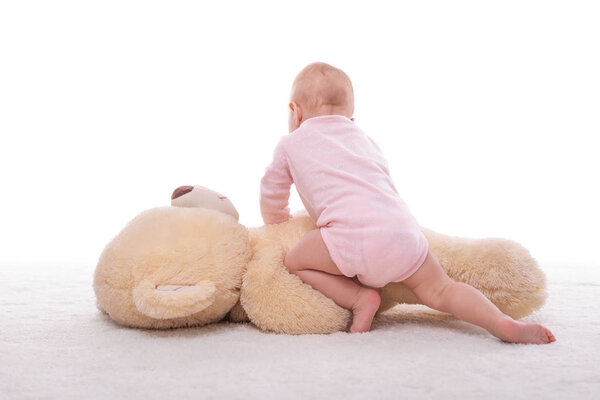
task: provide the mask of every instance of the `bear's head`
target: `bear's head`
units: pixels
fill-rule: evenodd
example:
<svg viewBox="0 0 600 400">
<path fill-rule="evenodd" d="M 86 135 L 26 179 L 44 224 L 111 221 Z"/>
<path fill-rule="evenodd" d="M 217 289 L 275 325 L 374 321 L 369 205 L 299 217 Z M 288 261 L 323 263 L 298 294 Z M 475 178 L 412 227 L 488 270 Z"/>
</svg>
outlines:
<svg viewBox="0 0 600 400">
<path fill-rule="evenodd" d="M 143 328 L 166 328 L 203 325 L 221 320 L 239 299 L 242 276 L 252 254 L 247 227 L 238 223 L 238 214 L 233 205 L 225 196 L 206 188 L 186 186 L 176 189 L 172 197 L 172 206 L 155 208 L 143 212 L 136 217 L 106 246 L 99 259 L 94 278 L 94 288 L 99 309 L 109 314 L 112 319 L 124 325 Z"/>
</svg>

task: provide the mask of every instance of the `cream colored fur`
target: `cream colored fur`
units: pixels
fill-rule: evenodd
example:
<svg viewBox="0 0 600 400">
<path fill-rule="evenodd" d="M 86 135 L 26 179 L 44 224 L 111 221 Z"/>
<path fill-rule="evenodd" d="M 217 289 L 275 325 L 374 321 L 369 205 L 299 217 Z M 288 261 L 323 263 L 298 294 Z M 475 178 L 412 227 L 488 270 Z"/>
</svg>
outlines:
<svg viewBox="0 0 600 400">
<path fill-rule="evenodd" d="M 100 257 L 94 276 L 94 288 L 99 308 L 120 324 L 144 328 L 168 328 L 201 325 L 221 320 L 238 301 L 242 276 L 252 255 L 247 229 L 236 221 L 234 217 L 217 211 L 201 208 L 162 207 L 143 212 L 130 222 L 106 247 Z M 174 285 L 181 288 L 174 291 L 164 285 Z"/>
<path fill-rule="evenodd" d="M 127 326 L 158 329 L 202 325 L 222 320 L 226 315 L 232 321 L 250 321 L 264 331 L 292 334 L 330 333 L 346 329 L 351 321 L 351 314 L 289 272 L 282 263 L 286 252 L 307 232 L 316 227 L 309 216 L 303 211 L 285 223 L 247 229 L 231 216 L 208 207 L 212 200 L 196 204 L 199 208 L 163 207 L 149 210 L 136 217 L 105 247 L 95 272 L 94 285 L 98 307 L 117 322 Z M 451 237 L 423 229 L 432 251 L 451 278 L 474 285 L 504 312 L 518 319 L 541 307 L 547 295 L 545 275 L 526 249 L 513 241 L 502 239 L 467 239 Z M 379 313 L 399 303 L 419 303 L 414 295 L 402 283 L 392 283 L 379 290 L 383 297 Z M 213 191 L 200 187 L 194 187 L 194 191 Z M 196 198 L 211 198 L 206 193 Z"/>
</svg>

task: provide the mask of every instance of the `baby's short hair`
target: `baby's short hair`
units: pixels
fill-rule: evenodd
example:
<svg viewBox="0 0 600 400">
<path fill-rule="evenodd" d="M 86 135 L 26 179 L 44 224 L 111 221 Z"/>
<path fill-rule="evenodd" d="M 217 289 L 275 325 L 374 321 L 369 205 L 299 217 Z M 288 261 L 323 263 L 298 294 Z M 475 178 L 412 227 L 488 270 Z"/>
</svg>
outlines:
<svg viewBox="0 0 600 400">
<path fill-rule="evenodd" d="M 292 99 L 310 109 L 317 109 L 321 107 L 327 107 L 346 110 L 352 115 L 354 107 L 354 98 L 352 84 L 347 74 L 343 71 L 326 63 L 320 62 L 315 62 L 307 66 L 299 73 L 294 81 L 292 92 Z"/>
</svg>

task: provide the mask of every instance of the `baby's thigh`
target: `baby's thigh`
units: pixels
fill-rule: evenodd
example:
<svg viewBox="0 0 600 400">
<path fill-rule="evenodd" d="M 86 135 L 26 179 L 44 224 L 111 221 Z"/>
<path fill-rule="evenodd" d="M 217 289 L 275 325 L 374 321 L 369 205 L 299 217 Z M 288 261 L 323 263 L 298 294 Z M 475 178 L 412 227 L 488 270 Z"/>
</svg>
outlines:
<svg viewBox="0 0 600 400">
<path fill-rule="evenodd" d="M 427 257 L 419 269 L 409 277 L 402 282 L 410 289 L 422 300 L 432 293 L 436 293 L 445 285 L 452 282 L 440 265 L 438 261 L 429 250 L 427 256 Z"/>
<path fill-rule="evenodd" d="M 323 240 L 320 229 L 315 229 L 304 235 L 286 255 L 284 261 L 285 266 L 291 271 L 306 270 L 306 269 L 317 270 L 336 275 L 343 275 L 336 265 L 332 260 L 328 250 Z"/>
</svg>

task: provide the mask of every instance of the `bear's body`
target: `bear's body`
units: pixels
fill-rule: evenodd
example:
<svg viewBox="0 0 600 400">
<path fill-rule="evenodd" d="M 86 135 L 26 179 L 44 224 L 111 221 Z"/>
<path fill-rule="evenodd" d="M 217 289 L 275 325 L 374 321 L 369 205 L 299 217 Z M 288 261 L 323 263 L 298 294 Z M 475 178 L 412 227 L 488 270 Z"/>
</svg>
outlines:
<svg viewBox="0 0 600 400">
<path fill-rule="evenodd" d="M 306 213 L 299 213 L 285 223 L 248 229 L 237 222 L 237 213 L 232 205 L 215 209 L 205 208 L 208 197 L 213 205 L 215 196 L 225 202 L 225 196 L 197 186 L 181 196 L 194 196 L 198 199 L 185 207 L 165 207 L 148 210 L 135 218 L 104 249 L 95 272 L 94 285 L 98 308 L 120 324 L 135 327 L 160 329 L 203 325 L 221 320 L 227 315 L 231 321 L 249 321 L 265 331 L 290 334 L 329 333 L 346 330 L 351 321 L 351 313 L 289 273 L 283 264 L 284 255 L 305 233 L 317 227 Z M 547 295 L 545 275 L 525 248 L 513 241 L 502 239 L 467 239 L 451 237 L 422 228 L 431 250 L 451 278 L 468 283 L 477 288 L 505 313 L 514 318 L 526 316 L 543 305 Z M 379 313 L 399 303 L 417 304 L 419 300 L 401 283 L 391 283 L 379 289 L 382 299 Z M 201 197 L 193 191 L 202 191 Z"/>
</svg>

